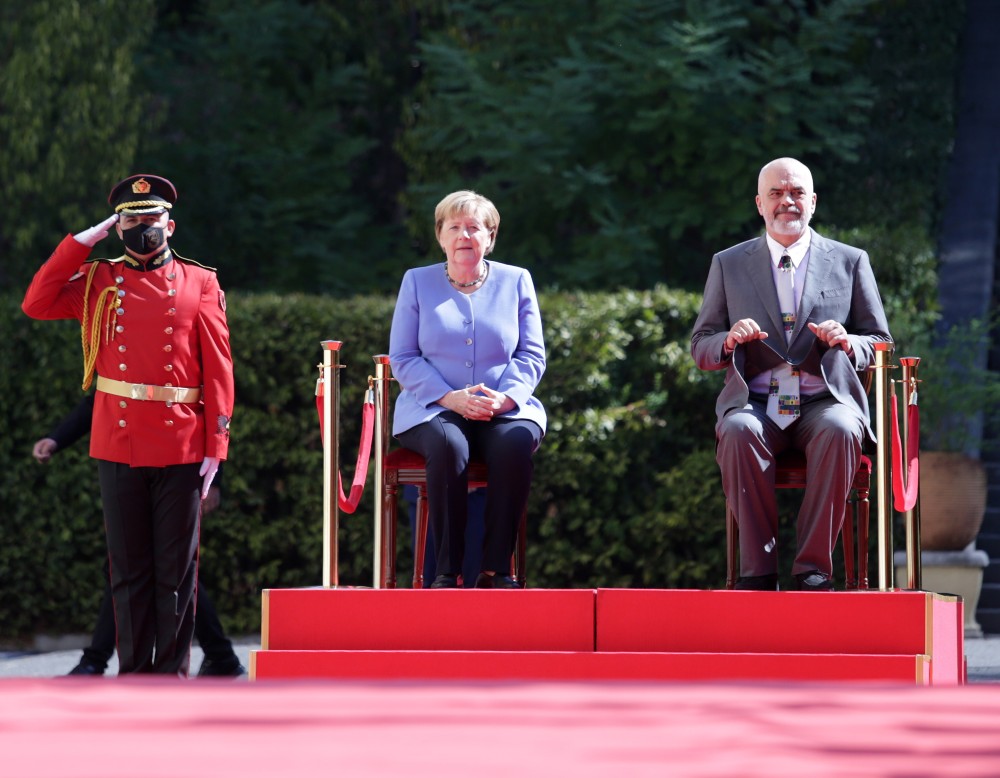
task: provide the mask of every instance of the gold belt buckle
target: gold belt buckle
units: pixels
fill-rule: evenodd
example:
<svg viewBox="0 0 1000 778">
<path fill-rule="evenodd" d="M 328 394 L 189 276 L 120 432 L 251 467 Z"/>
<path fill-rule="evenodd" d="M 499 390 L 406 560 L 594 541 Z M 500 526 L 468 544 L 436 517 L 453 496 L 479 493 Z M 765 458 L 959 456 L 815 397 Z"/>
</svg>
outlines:
<svg viewBox="0 0 1000 778">
<path fill-rule="evenodd" d="M 154 387 L 144 384 L 130 384 L 130 398 L 136 400 L 153 400 Z"/>
</svg>

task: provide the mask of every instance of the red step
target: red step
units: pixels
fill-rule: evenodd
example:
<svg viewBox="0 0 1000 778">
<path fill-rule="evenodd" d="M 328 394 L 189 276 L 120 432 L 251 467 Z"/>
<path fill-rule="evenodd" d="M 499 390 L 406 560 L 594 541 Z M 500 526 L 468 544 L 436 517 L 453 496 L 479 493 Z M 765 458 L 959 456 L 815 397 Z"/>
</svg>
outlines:
<svg viewBox="0 0 1000 778">
<path fill-rule="evenodd" d="M 301 649 L 343 650 L 475 650 L 594 651 L 594 590 L 500 590 L 314 589 L 263 590 L 262 648 L 274 650 Z"/>
<path fill-rule="evenodd" d="M 498 591 L 485 590 L 389 590 L 312 588 L 263 592 L 262 650 L 252 655 L 251 678 L 317 677 L 358 678 L 664 679 L 879 680 L 912 683 L 956 684 L 964 681 L 962 602 L 958 597 L 920 592 L 845 592 L 825 593 L 607 589 Z"/>
<path fill-rule="evenodd" d="M 923 655 L 890 655 L 620 652 L 454 651 L 261 651 L 251 652 L 250 677 L 259 680 L 318 678 L 350 680 L 419 680 L 616 681 L 709 681 L 714 680 L 795 681 L 877 681 L 924 685 L 931 682 L 931 659 Z"/>
<path fill-rule="evenodd" d="M 932 654 L 931 619 L 926 609 L 933 603 L 943 604 L 944 597 L 920 592 L 847 592 L 837 593 L 781 592 L 634 590 L 597 589 L 596 651 L 619 651 L 837 653 L 887 653 Z"/>
</svg>

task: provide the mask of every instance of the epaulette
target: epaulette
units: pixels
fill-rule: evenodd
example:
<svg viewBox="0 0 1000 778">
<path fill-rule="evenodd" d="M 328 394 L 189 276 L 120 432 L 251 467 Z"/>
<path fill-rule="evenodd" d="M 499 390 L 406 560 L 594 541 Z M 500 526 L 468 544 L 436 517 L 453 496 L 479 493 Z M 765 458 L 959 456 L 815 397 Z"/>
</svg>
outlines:
<svg viewBox="0 0 1000 778">
<path fill-rule="evenodd" d="M 188 264 L 196 266 L 214 273 L 217 273 L 217 268 L 205 265 L 195 260 L 181 256 L 175 252 L 172 252 L 174 259 Z"/>
</svg>

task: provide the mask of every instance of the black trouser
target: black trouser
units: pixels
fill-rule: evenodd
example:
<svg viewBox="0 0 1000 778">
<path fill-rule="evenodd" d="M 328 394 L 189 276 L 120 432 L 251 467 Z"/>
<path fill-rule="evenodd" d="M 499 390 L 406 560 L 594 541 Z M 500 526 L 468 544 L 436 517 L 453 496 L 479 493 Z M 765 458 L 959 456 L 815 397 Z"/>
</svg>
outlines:
<svg viewBox="0 0 1000 778">
<path fill-rule="evenodd" d="M 200 582 L 196 589 L 195 637 L 203 650 L 206 658 L 215 662 L 238 661 L 231 642 L 226 636 L 217 614 L 215 607 L 204 586 Z M 116 629 L 110 582 L 108 581 L 99 608 L 98 616 L 90 645 L 83 650 L 83 657 L 91 664 L 102 669 L 106 668 L 116 648 Z"/>
<path fill-rule="evenodd" d="M 462 572 L 465 534 L 468 511 L 468 464 L 470 456 L 481 457 L 488 467 L 489 486 L 486 499 L 482 570 L 508 574 L 519 521 L 526 506 L 533 473 L 532 455 L 543 436 L 540 427 L 532 421 L 500 418 L 487 422 L 468 420 L 454 412 L 445 411 L 433 419 L 397 435 L 401 444 L 423 455 L 426 461 L 429 520 L 436 546 L 437 575 L 457 575 Z"/>
<path fill-rule="evenodd" d="M 194 630 L 197 575 L 201 481 L 199 463 L 161 467 L 133 467 L 99 459 L 98 466 L 109 554 L 112 592 L 117 630 L 120 674 L 137 673 L 159 673 L 188 676 L 191 642 Z"/>
</svg>

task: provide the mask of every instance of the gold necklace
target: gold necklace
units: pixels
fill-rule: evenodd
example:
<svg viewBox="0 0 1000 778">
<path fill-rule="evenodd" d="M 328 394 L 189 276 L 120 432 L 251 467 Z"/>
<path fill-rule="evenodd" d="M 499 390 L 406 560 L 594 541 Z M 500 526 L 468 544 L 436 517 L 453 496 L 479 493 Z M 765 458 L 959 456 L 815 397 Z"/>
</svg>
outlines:
<svg viewBox="0 0 1000 778">
<path fill-rule="evenodd" d="M 483 264 L 483 268 L 478 278 L 470 282 L 459 282 L 452 278 L 448 270 L 448 263 L 446 262 L 444 267 L 446 276 L 449 282 L 459 288 L 469 288 L 483 283 L 487 276 L 488 272 L 488 265 L 484 260 Z"/>
</svg>

